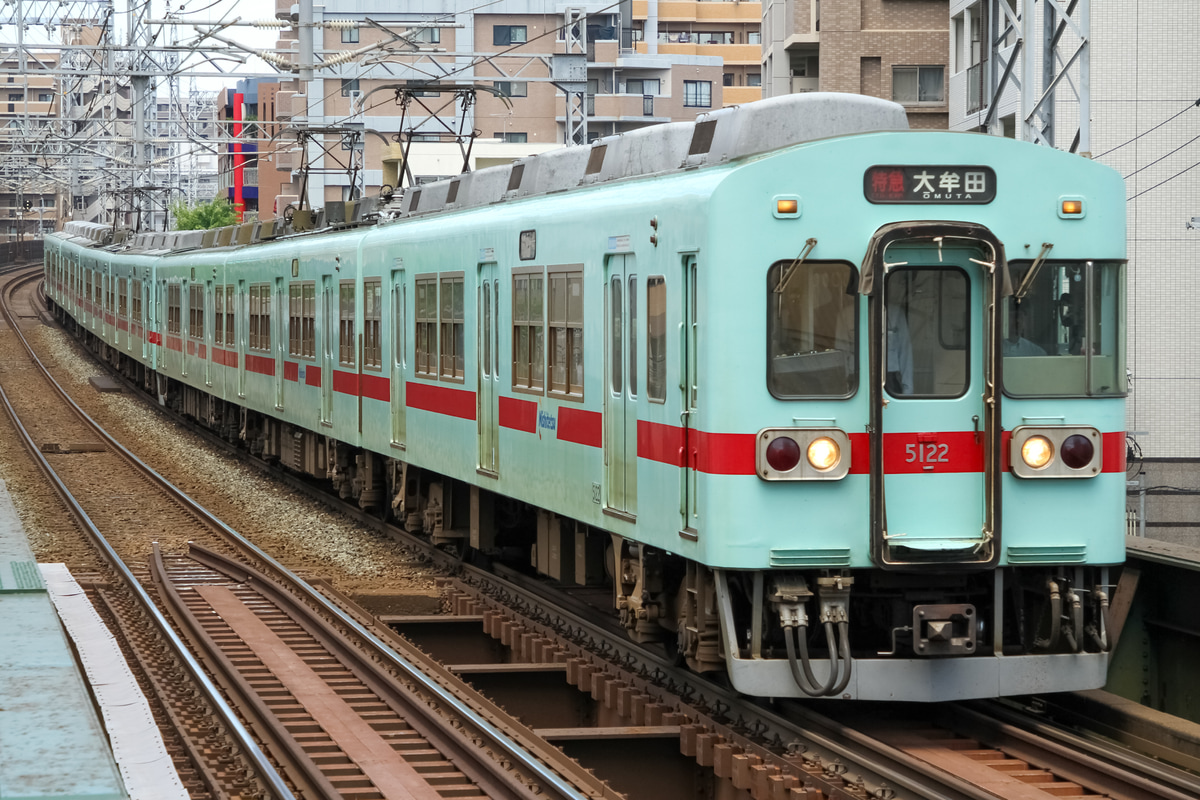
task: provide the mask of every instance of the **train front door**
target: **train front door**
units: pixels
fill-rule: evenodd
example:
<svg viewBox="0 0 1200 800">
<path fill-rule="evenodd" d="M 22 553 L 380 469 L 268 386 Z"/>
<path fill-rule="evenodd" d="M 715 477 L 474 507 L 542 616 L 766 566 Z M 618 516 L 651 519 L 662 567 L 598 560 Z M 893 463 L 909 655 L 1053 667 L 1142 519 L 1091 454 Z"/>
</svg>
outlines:
<svg viewBox="0 0 1200 800">
<path fill-rule="evenodd" d="M 605 401 L 603 415 L 605 474 L 605 508 L 610 512 L 629 517 L 635 516 L 637 508 L 637 399 L 638 392 L 637 351 L 637 328 L 638 324 L 635 258 L 632 254 L 609 256 L 606 263 L 605 322 Z"/>
<path fill-rule="evenodd" d="M 499 287 L 496 262 L 478 264 L 477 298 L 478 344 L 479 383 L 477 417 L 479 450 L 478 467 L 480 472 L 494 476 L 498 475 L 499 463 L 498 443 L 499 437 L 499 418 L 498 405 L 500 393 L 498 329 Z"/>
<path fill-rule="evenodd" d="M 919 239 L 902 239 L 883 246 L 874 281 L 883 281 L 872 296 L 873 380 L 876 419 L 872 458 L 873 552 L 881 566 L 954 563 L 978 565 L 993 562 L 997 549 L 995 471 L 991 466 L 998 428 L 998 397 L 994 372 L 995 325 L 994 292 L 996 287 L 998 248 L 986 241 L 943 235 Z"/>
</svg>

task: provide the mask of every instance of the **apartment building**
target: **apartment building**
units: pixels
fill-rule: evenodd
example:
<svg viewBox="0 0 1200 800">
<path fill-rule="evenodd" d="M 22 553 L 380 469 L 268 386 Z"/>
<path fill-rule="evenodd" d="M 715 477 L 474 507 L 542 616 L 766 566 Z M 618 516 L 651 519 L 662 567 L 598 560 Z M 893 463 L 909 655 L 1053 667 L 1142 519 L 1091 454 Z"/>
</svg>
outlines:
<svg viewBox="0 0 1200 800">
<path fill-rule="evenodd" d="M 762 96 L 777 96 L 793 92 L 824 91 L 856 93 L 894 100 L 906 106 L 911 129 L 936 129 L 948 127 L 947 80 L 949 49 L 949 6 L 947 0 L 767 0 L 762 3 Z"/>
<path fill-rule="evenodd" d="M 276 198 L 285 193 L 282 188 L 290 182 L 290 174 L 275 168 L 277 154 L 289 146 L 274 139 L 283 127 L 277 116 L 277 99 L 281 84 L 277 81 L 248 79 L 238 82 L 235 88 L 222 90 L 214 105 L 222 136 L 214 162 L 213 176 L 214 190 L 207 199 L 222 198 L 233 204 L 235 200 L 235 144 L 240 144 L 242 158 L 243 212 L 245 219 L 271 219 L 282 210 L 275 207 Z M 235 99 L 239 93 L 242 101 L 242 129 L 240 141 L 234 141 Z"/>
<path fill-rule="evenodd" d="M 15 73 L 20 67 L 17 57 L 12 54 L 0 61 L 0 68 L 5 74 L 0 79 L 0 241 L 15 241 L 39 237 L 44 232 L 55 230 L 63 205 L 57 184 L 47 177 L 47 168 L 56 155 L 41 144 L 55 125 L 60 107 L 55 77 L 47 72 L 57 60 L 57 54 L 46 53 L 25 61 L 26 77 Z"/>
<path fill-rule="evenodd" d="M 692 119 L 701 112 L 759 98 L 759 3 L 631 0 L 615 5 L 593 2 L 567 8 L 540 0 L 506 0 L 463 11 L 445 0 L 419 0 L 405 5 L 403 13 L 377 0 L 366 0 L 341 8 L 336 4 L 315 8 L 317 62 L 335 59 L 347 51 L 374 48 L 372 53 L 332 68 L 317 68 L 313 81 L 284 83 L 279 94 L 280 117 L 288 124 L 363 132 L 354 147 L 361 147 L 363 168 L 358 188 L 338 172 L 342 154 L 308 144 L 310 203 L 346 199 L 356 190 L 369 193 L 385 182 L 384 161 L 394 165 L 410 142 L 408 170 L 414 182 L 438 179 L 472 166 L 483 151 L 488 161 L 509 160 L 565 144 L 570 131 L 580 132 L 585 117 L 587 140 L 663 122 Z M 388 34 L 379 28 L 358 24 L 368 18 L 394 31 L 407 30 L 406 43 L 387 42 Z M 569 55 L 583 60 L 567 84 L 557 70 Z M 468 156 L 462 147 L 456 160 L 452 153 L 473 131 L 478 135 Z M 300 159 L 284 155 L 275 164 L 296 172 Z M 279 45 L 296 49 L 295 33 L 287 32 Z M 277 0 L 277 15 L 291 14 L 292 3 Z M 395 88 L 400 84 L 408 90 L 399 100 Z M 577 93 L 573 107 L 564 88 Z M 484 86 L 484 91 L 466 92 L 469 86 Z M 296 183 L 283 191 L 299 192 Z"/>
</svg>

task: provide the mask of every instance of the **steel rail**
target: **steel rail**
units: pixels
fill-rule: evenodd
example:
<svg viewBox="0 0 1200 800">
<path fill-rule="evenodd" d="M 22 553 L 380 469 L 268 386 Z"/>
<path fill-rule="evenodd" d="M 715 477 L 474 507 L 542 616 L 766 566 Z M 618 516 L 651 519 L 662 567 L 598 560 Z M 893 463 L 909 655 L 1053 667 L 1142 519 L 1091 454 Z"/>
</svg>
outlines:
<svg viewBox="0 0 1200 800">
<path fill-rule="evenodd" d="M 117 441 L 70 399 L 58 383 L 47 372 L 47 378 L 59 393 L 102 438 L 105 442 L 148 474 L 180 502 L 209 518 L 212 525 L 223 535 L 295 585 L 308 601 L 319 606 L 343 625 L 378 649 L 386 662 L 410 678 L 448 707 L 492 738 L 494 745 L 540 780 L 569 800 L 589 800 L 589 795 L 581 792 L 557 772 L 534 758 L 521 744 L 481 715 L 469 705 L 426 675 L 412 662 L 399 655 L 384 641 L 282 564 L 218 519 L 211 517 L 199 503 L 165 479 Z M 37 360 L 27 342 L 26 346 L 33 358 Z"/>
<path fill-rule="evenodd" d="M 175 655 L 188 671 L 227 730 L 234 737 L 266 787 L 280 800 L 295 800 L 295 796 L 271 764 L 254 739 L 168 622 L 128 566 L 107 541 L 43 455 L 19 418 L 4 389 L 0 385 L 0 399 L 19 434 L 23 445 L 41 469 L 64 504 L 114 570 L 125 583 L 157 627 Z M 0 311 L 32 359 L 62 398 L 92 425 L 98 427 L 67 395 L 42 364 L 19 329 L 9 307 L 9 302 L 17 288 L 36 278 L 38 273 L 30 277 L 19 278 L 6 286 Z"/>
</svg>

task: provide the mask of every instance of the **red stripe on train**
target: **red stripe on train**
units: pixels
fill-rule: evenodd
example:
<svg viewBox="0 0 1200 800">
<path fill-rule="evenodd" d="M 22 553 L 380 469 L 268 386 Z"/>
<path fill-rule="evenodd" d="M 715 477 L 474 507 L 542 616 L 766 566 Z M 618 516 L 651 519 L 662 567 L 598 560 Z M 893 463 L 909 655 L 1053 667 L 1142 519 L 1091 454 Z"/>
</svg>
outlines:
<svg viewBox="0 0 1200 800">
<path fill-rule="evenodd" d="M 245 357 L 245 366 L 248 371 L 260 374 L 271 376 L 275 376 L 275 362 L 273 358 L 266 357 L 248 353 Z"/>
<path fill-rule="evenodd" d="M 528 433 L 536 433 L 537 419 L 537 402 L 509 397 L 499 396 L 498 421 L 500 426 Z"/>
<path fill-rule="evenodd" d="M 361 381 L 362 396 L 366 398 L 378 400 L 384 402 L 390 402 L 391 396 L 390 379 L 385 376 L 364 373 L 360 375 Z"/>
<path fill-rule="evenodd" d="M 476 420 L 476 404 L 474 392 L 446 387 L 415 382 L 407 382 L 405 392 L 405 402 L 408 407 L 464 419 Z"/>
<path fill-rule="evenodd" d="M 601 413 L 571 407 L 563 406 L 559 410 L 556 428 L 557 439 L 594 447 L 601 447 L 603 440 L 603 419 Z"/>
</svg>

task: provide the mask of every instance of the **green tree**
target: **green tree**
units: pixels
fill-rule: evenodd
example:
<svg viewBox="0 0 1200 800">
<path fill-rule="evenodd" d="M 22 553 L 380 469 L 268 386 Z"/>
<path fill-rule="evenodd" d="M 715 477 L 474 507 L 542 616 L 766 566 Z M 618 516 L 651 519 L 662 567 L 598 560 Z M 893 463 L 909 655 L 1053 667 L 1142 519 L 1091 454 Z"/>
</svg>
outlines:
<svg viewBox="0 0 1200 800">
<path fill-rule="evenodd" d="M 200 203 L 194 206 L 189 206 L 181 201 L 172 204 L 170 209 L 175 221 L 174 230 L 205 230 L 235 224 L 237 220 L 236 212 L 232 204 L 220 197 L 210 202 Z"/>
</svg>

